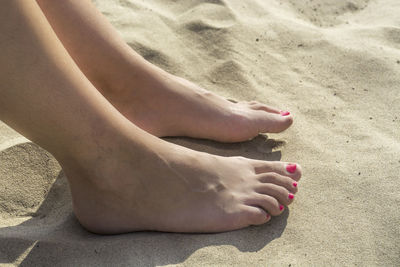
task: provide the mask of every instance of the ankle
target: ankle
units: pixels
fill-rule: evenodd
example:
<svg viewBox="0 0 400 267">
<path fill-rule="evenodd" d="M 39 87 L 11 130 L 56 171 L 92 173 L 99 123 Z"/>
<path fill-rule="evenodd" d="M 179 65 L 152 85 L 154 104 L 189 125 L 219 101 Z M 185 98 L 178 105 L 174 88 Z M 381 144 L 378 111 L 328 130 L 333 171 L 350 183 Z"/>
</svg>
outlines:
<svg viewBox="0 0 400 267">
<path fill-rule="evenodd" d="M 141 56 L 133 51 L 130 53 L 125 53 L 125 55 L 117 60 L 114 61 L 119 63 L 108 67 L 106 72 L 99 75 L 100 78 L 93 82 L 106 98 L 110 100 L 130 99 L 132 96 L 132 89 L 135 89 L 135 95 L 140 94 L 140 89 L 155 86 L 155 83 L 164 84 L 166 79 L 170 79 L 171 75 L 167 72 L 145 60 L 142 56 Z M 111 68 L 114 71 L 110 71 Z"/>
<path fill-rule="evenodd" d="M 66 164 L 74 166 L 81 166 L 84 168 L 98 169 L 104 165 L 114 164 L 118 165 L 121 157 L 124 155 L 132 160 L 139 162 L 141 161 L 149 155 L 154 154 L 156 144 L 162 142 L 157 138 L 148 134 L 125 119 L 122 126 L 110 125 L 99 128 L 99 131 L 90 138 L 86 138 L 83 142 L 81 139 L 78 143 L 70 145 L 69 148 L 62 151 L 57 158 L 62 164 Z"/>
</svg>

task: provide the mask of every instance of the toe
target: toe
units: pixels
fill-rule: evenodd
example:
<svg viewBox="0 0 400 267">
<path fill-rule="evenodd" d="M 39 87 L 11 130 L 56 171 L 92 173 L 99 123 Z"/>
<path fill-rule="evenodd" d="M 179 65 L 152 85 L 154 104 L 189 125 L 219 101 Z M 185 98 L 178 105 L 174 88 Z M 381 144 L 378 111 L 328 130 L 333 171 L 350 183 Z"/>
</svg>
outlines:
<svg viewBox="0 0 400 267">
<path fill-rule="evenodd" d="M 278 113 L 265 112 L 264 110 L 254 110 L 249 114 L 251 114 L 253 121 L 256 125 L 256 127 L 260 133 L 266 132 L 273 133 L 277 133 L 281 132 L 285 130 L 291 126 L 293 122 L 293 116 L 291 115 L 284 116 Z"/>
<path fill-rule="evenodd" d="M 247 209 L 248 226 L 249 225 L 260 225 L 264 224 L 270 220 L 271 219 L 271 215 L 267 213 L 264 209 L 257 207 L 252 206 L 248 206 Z"/>
<path fill-rule="evenodd" d="M 296 163 L 281 162 L 275 161 L 262 161 L 254 160 L 253 163 L 254 169 L 256 174 L 261 174 L 270 172 L 274 172 L 284 176 L 287 176 L 295 180 L 295 181 L 299 181 L 302 175 L 302 169 L 300 165 Z"/>
<path fill-rule="evenodd" d="M 257 193 L 270 196 L 278 200 L 279 203 L 286 205 L 286 206 L 291 204 L 294 198 L 294 193 L 292 193 L 288 190 L 285 187 L 270 183 L 264 183 L 259 185 L 254 189 Z"/>
<path fill-rule="evenodd" d="M 298 190 L 298 182 L 293 179 L 287 176 L 281 175 L 277 173 L 273 172 L 269 172 L 271 173 L 264 173 L 257 175 L 257 179 L 263 184 L 267 183 L 274 184 L 279 186 L 284 187 L 291 193 L 295 194 Z"/>
<path fill-rule="evenodd" d="M 251 109 L 256 110 L 264 111 L 277 114 L 280 114 L 280 110 L 260 103 L 256 101 L 252 101 L 248 103 Z"/>
<path fill-rule="evenodd" d="M 282 204 L 281 205 L 277 199 L 269 195 L 267 195 L 255 193 L 255 194 L 246 204 L 250 205 L 251 206 L 258 207 L 263 209 L 269 214 L 273 216 L 275 216 L 280 215 L 283 211 L 284 207 Z"/>
</svg>

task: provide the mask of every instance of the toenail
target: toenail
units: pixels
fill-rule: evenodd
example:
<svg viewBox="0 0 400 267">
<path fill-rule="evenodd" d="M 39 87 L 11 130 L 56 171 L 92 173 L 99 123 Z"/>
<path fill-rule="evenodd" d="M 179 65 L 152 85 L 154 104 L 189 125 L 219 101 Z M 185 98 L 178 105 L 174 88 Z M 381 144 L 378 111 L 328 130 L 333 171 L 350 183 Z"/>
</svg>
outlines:
<svg viewBox="0 0 400 267">
<path fill-rule="evenodd" d="M 296 171 L 297 165 L 295 164 L 289 164 L 286 166 L 286 170 L 290 173 L 294 173 Z"/>
<path fill-rule="evenodd" d="M 280 113 L 282 116 L 286 116 L 290 115 L 290 112 L 288 111 L 280 111 Z"/>
<path fill-rule="evenodd" d="M 281 212 L 284 208 L 283 204 L 282 206 L 281 204 L 279 208 L 280 210 Z"/>
<path fill-rule="evenodd" d="M 270 214 L 266 214 L 266 219 L 269 219 L 270 218 Z"/>
<path fill-rule="evenodd" d="M 297 182 L 293 182 L 293 187 L 297 187 L 298 183 L 297 185 Z"/>
<path fill-rule="evenodd" d="M 292 193 L 288 193 L 290 194 L 288 195 L 289 199 L 294 199 L 294 195 Z"/>
</svg>

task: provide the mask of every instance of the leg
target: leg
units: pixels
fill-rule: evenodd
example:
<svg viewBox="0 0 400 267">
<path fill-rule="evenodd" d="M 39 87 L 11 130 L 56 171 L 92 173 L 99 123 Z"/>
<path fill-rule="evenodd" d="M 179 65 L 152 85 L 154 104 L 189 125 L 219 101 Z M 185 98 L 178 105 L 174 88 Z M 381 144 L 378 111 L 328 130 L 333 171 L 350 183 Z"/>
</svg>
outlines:
<svg viewBox="0 0 400 267">
<path fill-rule="evenodd" d="M 89 0 L 71 0 L 65 1 L 37 0 L 56 33 L 68 51 L 88 78 L 116 108 L 130 120 L 140 127 L 157 136 L 171 136 L 182 135 L 200 138 L 206 138 L 226 142 L 231 142 L 248 140 L 261 132 L 279 132 L 284 130 L 292 124 L 293 118 L 286 113 L 282 113 L 278 110 L 255 102 L 232 103 L 220 97 L 201 88 L 186 80 L 167 73 L 146 61 L 129 47 Z"/>
<path fill-rule="evenodd" d="M 22 0 L 2 1 L 0 7 L 0 79 L 0 119 L 51 152 L 59 161 L 68 178 L 73 200 L 74 211 L 79 221 L 89 230 L 100 233 L 117 233 L 140 230 L 151 230 L 181 232 L 209 232 L 224 231 L 267 222 L 271 215 L 279 215 L 284 205 L 290 204 L 297 189 L 296 181 L 300 178 L 300 169 L 286 163 L 255 161 L 237 157 L 231 158 L 219 157 L 194 151 L 168 143 L 145 132 L 127 120 L 107 101 L 86 78 L 69 56 L 47 22 L 36 2 Z"/>
</svg>

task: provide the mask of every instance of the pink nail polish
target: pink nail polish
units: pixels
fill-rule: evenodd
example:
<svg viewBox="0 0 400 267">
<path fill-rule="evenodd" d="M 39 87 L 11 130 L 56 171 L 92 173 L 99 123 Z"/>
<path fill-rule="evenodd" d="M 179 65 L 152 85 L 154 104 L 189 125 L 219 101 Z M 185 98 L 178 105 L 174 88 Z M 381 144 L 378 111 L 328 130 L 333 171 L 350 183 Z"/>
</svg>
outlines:
<svg viewBox="0 0 400 267">
<path fill-rule="evenodd" d="M 297 187 L 298 183 L 297 182 L 293 182 L 293 187 Z"/>
<path fill-rule="evenodd" d="M 281 212 L 284 208 L 283 204 L 282 206 L 281 204 L 279 208 L 280 210 Z"/>
<path fill-rule="evenodd" d="M 288 193 L 290 194 L 288 195 L 289 199 L 294 199 L 294 195 L 292 193 Z"/>
<path fill-rule="evenodd" d="M 290 112 L 288 111 L 280 111 L 280 113 L 282 116 L 286 116 L 290 115 Z"/>
<path fill-rule="evenodd" d="M 290 173 L 294 173 L 296 171 L 297 165 L 295 164 L 289 164 L 286 166 L 286 170 Z"/>
<path fill-rule="evenodd" d="M 266 216 L 266 219 L 269 219 L 270 217 L 270 215 L 268 213 Z"/>
</svg>

